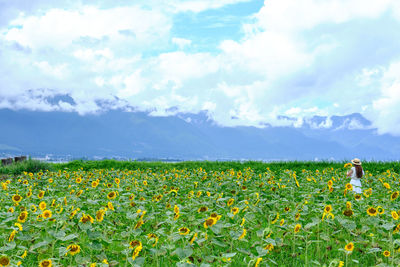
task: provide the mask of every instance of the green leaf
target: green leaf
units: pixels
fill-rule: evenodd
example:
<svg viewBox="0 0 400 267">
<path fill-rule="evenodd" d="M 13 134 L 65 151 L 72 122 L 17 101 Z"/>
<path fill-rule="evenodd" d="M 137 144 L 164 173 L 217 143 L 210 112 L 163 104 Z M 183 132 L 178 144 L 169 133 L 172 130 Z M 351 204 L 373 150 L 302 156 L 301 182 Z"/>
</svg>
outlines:
<svg viewBox="0 0 400 267">
<path fill-rule="evenodd" d="M 230 258 L 234 257 L 237 253 L 235 252 L 233 253 L 226 253 L 221 255 L 221 257 Z"/>
<path fill-rule="evenodd" d="M 386 230 L 392 230 L 396 225 L 392 223 L 386 223 L 380 226 Z"/>
<path fill-rule="evenodd" d="M 6 243 L 4 247 L 0 248 L 0 252 L 3 252 L 11 250 L 15 248 L 16 247 L 16 243 L 13 241 L 14 242 L 10 242 Z"/>
<path fill-rule="evenodd" d="M 44 241 L 37 243 L 30 247 L 30 251 L 32 251 L 38 248 L 45 246 L 46 246 L 50 243 L 47 241 Z"/>
<path fill-rule="evenodd" d="M 374 253 L 379 252 L 382 250 L 379 248 L 371 248 L 369 249 L 368 249 L 367 253 Z"/>
<path fill-rule="evenodd" d="M 61 240 L 66 241 L 74 239 L 80 236 L 77 234 L 71 234 L 69 235 L 68 235 L 61 239 Z"/>
<path fill-rule="evenodd" d="M 219 241 L 214 238 L 211 240 L 212 244 L 214 244 L 221 247 L 225 247 L 229 246 L 225 243 Z"/>
<path fill-rule="evenodd" d="M 65 256 L 65 255 L 67 252 L 68 251 L 66 247 L 59 247 L 59 257 L 61 257 Z"/>
</svg>

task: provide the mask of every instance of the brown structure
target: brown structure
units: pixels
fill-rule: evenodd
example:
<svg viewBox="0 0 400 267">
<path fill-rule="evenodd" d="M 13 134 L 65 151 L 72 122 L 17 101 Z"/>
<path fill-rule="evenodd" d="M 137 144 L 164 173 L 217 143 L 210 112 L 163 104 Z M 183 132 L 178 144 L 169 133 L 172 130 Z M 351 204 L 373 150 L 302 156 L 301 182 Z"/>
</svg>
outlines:
<svg viewBox="0 0 400 267">
<path fill-rule="evenodd" d="M 21 156 L 17 157 L 14 157 L 14 161 L 16 162 L 20 162 L 25 161 L 27 157 L 25 156 Z"/>
<path fill-rule="evenodd" d="M 12 164 L 13 162 L 13 158 L 7 158 L 5 159 L 1 159 L 2 164 L 3 166 Z"/>
<path fill-rule="evenodd" d="M 27 160 L 27 156 L 17 156 L 13 158 L 7 158 L 1 159 L 1 165 L 4 166 L 19 162 L 22 162 Z"/>
</svg>

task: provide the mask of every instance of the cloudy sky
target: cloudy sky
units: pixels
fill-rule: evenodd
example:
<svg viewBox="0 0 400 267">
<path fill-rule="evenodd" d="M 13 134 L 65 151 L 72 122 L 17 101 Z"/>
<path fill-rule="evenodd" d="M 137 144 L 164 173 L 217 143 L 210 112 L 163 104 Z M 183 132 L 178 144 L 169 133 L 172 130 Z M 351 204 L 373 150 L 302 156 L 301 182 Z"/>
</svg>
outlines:
<svg viewBox="0 0 400 267">
<path fill-rule="evenodd" d="M 288 123 L 282 116 L 297 118 L 297 125 L 304 118 L 316 115 L 344 115 L 357 112 L 373 122 L 379 133 L 400 134 L 400 0 L 266 0 L 171 0 L 101 1 L 57 0 L 0 0 L 0 108 L 73 111 L 83 114 L 103 112 L 109 109 L 119 109 L 149 111 L 153 115 L 166 115 L 178 112 L 193 112 L 206 111 L 214 120 L 223 125 L 284 125 Z"/>
</svg>

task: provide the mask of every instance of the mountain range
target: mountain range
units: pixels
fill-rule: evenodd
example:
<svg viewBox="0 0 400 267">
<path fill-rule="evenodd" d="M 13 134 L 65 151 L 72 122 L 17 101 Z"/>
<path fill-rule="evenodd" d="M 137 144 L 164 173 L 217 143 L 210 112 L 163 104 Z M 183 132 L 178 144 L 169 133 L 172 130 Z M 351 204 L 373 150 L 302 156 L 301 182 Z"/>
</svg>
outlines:
<svg viewBox="0 0 400 267">
<path fill-rule="evenodd" d="M 381 136 L 371 127 L 371 123 L 360 114 L 356 113 L 345 116 L 335 116 L 329 117 L 315 116 L 305 120 L 301 126 L 273 127 L 267 124 L 264 128 L 250 127 L 222 127 L 209 118 L 206 113 L 192 114 L 179 113 L 173 116 L 157 117 L 144 112 L 126 112 L 118 109 L 95 115 L 82 115 L 72 112 L 52 112 L 21 110 L 0 109 L 0 155 L 27 155 L 38 157 L 50 154 L 58 157 L 81 158 L 169 159 L 184 160 L 261 160 L 265 161 L 282 160 L 345 160 L 355 157 L 367 160 L 398 160 L 400 156 L 400 138 L 386 134 Z M 288 120 L 294 119 L 287 116 Z"/>
</svg>

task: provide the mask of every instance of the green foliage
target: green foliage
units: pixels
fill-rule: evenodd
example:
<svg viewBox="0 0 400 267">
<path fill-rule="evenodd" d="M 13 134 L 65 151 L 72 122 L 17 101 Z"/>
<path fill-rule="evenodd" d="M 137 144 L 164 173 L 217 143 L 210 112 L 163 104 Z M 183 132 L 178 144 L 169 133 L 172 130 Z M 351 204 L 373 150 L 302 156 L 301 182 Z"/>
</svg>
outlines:
<svg viewBox="0 0 400 267">
<path fill-rule="evenodd" d="M 53 165 L 52 165 L 48 163 L 37 160 L 29 159 L 28 160 L 21 162 L 14 163 L 10 165 L 2 166 L 0 166 L 0 174 L 14 175 L 18 175 L 24 172 L 24 171 L 29 172 L 36 173 L 40 171 L 49 170 L 51 170 Z"/>
<path fill-rule="evenodd" d="M 56 164 L 52 164 L 53 169 L 62 170 L 66 169 L 71 170 L 77 170 L 81 169 L 87 171 L 97 169 L 109 169 L 122 170 L 126 169 L 130 170 L 143 169 L 151 169 L 155 171 L 163 170 L 182 169 L 192 169 L 201 168 L 207 171 L 212 171 L 216 170 L 223 171 L 231 169 L 236 170 L 242 170 L 248 168 L 250 168 L 256 172 L 265 172 L 268 168 L 272 171 L 278 171 L 288 169 L 299 173 L 304 169 L 313 171 L 317 170 L 322 170 L 328 168 L 341 169 L 346 162 L 344 161 L 322 161 L 318 162 L 310 161 L 280 161 L 267 163 L 258 161 L 247 161 L 243 162 L 237 161 L 186 161 L 174 163 L 162 162 L 127 161 L 108 160 L 94 161 L 88 161 L 79 160 L 66 163 Z M 372 161 L 370 162 L 363 162 L 363 168 L 371 173 L 376 174 L 390 170 L 396 172 L 400 172 L 400 166 L 399 162 L 388 162 Z"/>
</svg>

